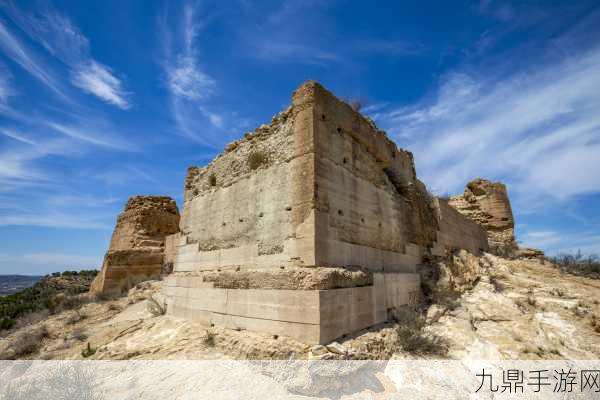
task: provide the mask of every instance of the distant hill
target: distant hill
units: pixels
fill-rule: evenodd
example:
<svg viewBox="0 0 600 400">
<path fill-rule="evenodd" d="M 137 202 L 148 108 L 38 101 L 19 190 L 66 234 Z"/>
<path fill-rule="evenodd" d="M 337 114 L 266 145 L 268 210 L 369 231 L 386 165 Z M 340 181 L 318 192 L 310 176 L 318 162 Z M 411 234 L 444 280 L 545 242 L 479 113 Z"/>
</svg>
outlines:
<svg viewBox="0 0 600 400">
<path fill-rule="evenodd" d="M 43 278 L 43 276 L 36 276 L 14 275 L 0 275 L 0 296 L 2 296 L 16 293 L 24 289 L 32 286 Z"/>
<path fill-rule="evenodd" d="M 0 331 L 12 328 L 15 324 L 17 319 L 36 311 L 46 310 L 51 314 L 65 308 L 69 308 L 76 299 L 77 295 L 87 292 L 93 279 L 97 274 L 98 270 L 84 270 L 80 271 L 67 271 L 54 273 L 43 277 L 8 275 L 0 276 L 0 286 L 5 292 L 0 298 Z"/>
</svg>

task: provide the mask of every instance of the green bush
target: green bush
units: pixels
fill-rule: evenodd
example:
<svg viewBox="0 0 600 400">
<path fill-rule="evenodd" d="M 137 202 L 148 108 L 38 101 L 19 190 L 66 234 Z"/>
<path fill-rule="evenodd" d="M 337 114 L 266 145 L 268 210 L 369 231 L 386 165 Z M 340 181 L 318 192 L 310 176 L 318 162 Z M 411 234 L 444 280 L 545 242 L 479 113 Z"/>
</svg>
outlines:
<svg viewBox="0 0 600 400">
<path fill-rule="evenodd" d="M 0 321 L 0 330 L 6 330 L 10 329 L 14 326 L 16 322 L 14 319 L 8 318 L 1 318 Z"/>
<path fill-rule="evenodd" d="M 47 310 L 52 313 L 67 309 L 77 308 L 83 304 L 84 300 L 80 294 L 88 291 L 90 283 L 98 271 L 94 270 L 80 271 L 82 272 L 68 271 L 61 273 L 55 273 L 47 277 L 36 283 L 31 287 L 22 290 L 16 293 L 4 296 L 0 296 L 0 330 L 14 327 L 16 320 L 24 316 L 37 311 Z M 60 277 L 66 278 L 63 286 L 56 284 L 55 279 Z"/>
<path fill-rule="evenodd" d="M 266 162 L 266 157 L 263 153 L 259 151 L 255 151 L 255 152 L 250 153 L 248 160 L 249 166 L 251 170 L 254 170 L 258 168 L 263 164 Z"/>
</svg>

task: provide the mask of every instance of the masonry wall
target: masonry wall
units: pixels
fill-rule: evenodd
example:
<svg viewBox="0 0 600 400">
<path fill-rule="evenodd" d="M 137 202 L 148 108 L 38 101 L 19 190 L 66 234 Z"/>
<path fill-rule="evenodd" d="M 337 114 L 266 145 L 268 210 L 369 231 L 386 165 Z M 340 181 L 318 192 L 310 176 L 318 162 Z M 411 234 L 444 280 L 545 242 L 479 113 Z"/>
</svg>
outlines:
<svg viewBox="0 0 600 400">
<path fill-rule="evenodd" d="M 92 283 L 90 291 L 95 294 L 122 291 L 139 281 L 159 277 L 165 265 L 165 238 L 177 233 L 180 217 L 175 201 L 169 197 L 161 196 L 134 196 L 129 199 L 123 212 L 118 216 L 116 225 L 111 238 L 110 246 L 105 256 L 101 270 Z"/>
<path fill-rule="evenodd" d="M 226 267 L 253 268 L 265 268 L 289 265 L 314 265 L 314 235 L 312 209 L 313 194 L 312 189 L 314 157 L 311 138 L 312 114 L 303 109 L 289 109 L 274 118 L 271 125 L 264 125 L 240 141 L 230 144 L 225 153 L 203 168 L 190 168 L 186 181 L 184 209 L 182 219 L 180 241 L 174 271 L 200 271 Z"/>
<path fill-rule="evenodd" d="M 466 218 L 460 213 L 450 206 L 447 201 L 440 199 L 436 199 L 434 204 L 438 215 L 439 229 L 437 236 L 436 248 L 447 249 L 465 249 L 474 254 L 479 255 L 481 252 L 489 250 L 486 232 L 476 223 Z"/>
<path fill-rule="evenodd" d="M 398 307 L 419 301 L 420 292 L 419 268 L 425 254 L 444 254 L 447 249 L 464 248 L 476 254 L 487 248 L 487 238 L 483 229 L 445 204 L 438 204 L 417 178 L 412 154 L 399 148 L 373 123 L 315 82 L 306 82 L 293 93 L 291 107 L 242 139 L 227 146 L 226 151 L 204 168 L 191 167 L 186 178 L 183 214 L 178 235 L 169 236 L 166 242 L 166 260 L 174 255 L 174 270 L 166 290 L 170 314 L 210 324 L 288 335 L 309 343 L 323 343 L 386 320 Z M 311 281 L 308 290 L 302 282 L 309 274 Z M 352 278 L 350 271 L 360 271 Z M 289 278 L 289 285 L 281 282 Z"/>
<path fill-rule="evenodd" d="M 412 153 L 400 149 L 369 120 L 317 84 L 300 87 L 299 92 L 313 108 L 315 129 L 315 134 L 316 250 L 317 264 L 322 265 L 357 265 L 377 271 L 414 272 L 423 252 L 435 240 L 436 220 L 430 211 L 427 223 L 423 211 L 428 212 L 427 201 L 417 182 Z"/>
<path fill-rule="evenodd" d="M 490 250 L 495 253 L 501 255 L 511 255 L 518 249 L 514 234 L 514 219 L 508 193 L 505 185 L 500 182 L 493 182 L 479 178 L 468 183 L 462 195 L 450 197 L 448 204 L 454 208 L 467 218 L 481 226 L 487 233 Z"/>
</svg>

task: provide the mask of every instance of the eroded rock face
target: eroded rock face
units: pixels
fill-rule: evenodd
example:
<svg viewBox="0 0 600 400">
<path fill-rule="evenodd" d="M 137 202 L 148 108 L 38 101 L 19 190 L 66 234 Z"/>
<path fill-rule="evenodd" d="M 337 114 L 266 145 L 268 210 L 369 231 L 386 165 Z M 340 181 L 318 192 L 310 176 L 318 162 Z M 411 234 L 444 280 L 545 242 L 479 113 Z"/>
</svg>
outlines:
<svg viewBox="0 0 600 400">
<path fill-rule="evenodd" d="M 483 179 L 475 179 L 467 184 L 463 195 L 451 197 L 447 203 L 464 215 L 484 228 L 487 232 L 490 249 L 493 253 L 500 255 L 512 255 L 518 247 L 515 240 L 514 231 L 514 219 L 506 187 L 505 185 L 499 182 L 493 182 Z"/>
<path fill-rule="evenodd" d="M 90 292 L 95 294 L 124 290 L 132 283 L 159 275 L 165 262 L 164 250 L 166 237 L 179 232 L 179 214 L 175 201 L 169 197 L 163 196 L 134 196 L 129 199 L 123 212 L 119 216 L 111 240 L 109 249 L 105 256 L 101 271 L 92 284 Z"/>
</svg>

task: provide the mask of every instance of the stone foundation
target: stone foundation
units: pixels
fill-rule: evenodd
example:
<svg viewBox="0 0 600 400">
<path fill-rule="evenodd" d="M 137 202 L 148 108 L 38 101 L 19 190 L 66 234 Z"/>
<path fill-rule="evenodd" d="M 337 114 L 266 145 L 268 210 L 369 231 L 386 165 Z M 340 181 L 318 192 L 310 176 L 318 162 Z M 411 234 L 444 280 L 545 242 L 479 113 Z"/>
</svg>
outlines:
<svg viewBox="0 0 600 400">
<path fill-rule="evenodd" d="M 367 286 L 322 290 L 244 289 L 234 289 L 214 288 L 200 277 L 171 276 L 166 279 L 165 295 L 169 298 L 168 313 L 174 316 L 198 321 L 207 326 L 216 325 L 234 329 L 245 329 L 277 335 L 286 335 L 308 344 L 327 343 L 339 337 L 387 320 L 389 312 L 402 305 L 419 302 L 420 292 L 420 281 L 417 274 L 375 274 L 373 283 Z"/>
</svg>

